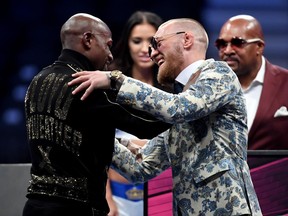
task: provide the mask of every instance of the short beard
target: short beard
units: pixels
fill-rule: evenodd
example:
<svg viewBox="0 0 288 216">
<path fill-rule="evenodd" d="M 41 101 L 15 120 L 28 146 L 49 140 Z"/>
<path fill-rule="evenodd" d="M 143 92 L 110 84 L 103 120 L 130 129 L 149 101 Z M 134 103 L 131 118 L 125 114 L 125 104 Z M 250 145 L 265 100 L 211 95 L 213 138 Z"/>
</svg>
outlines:
<svg viewBox="0 0 288 216">
<path fill-rule="evenodd" d="M 173 84 L 175 79 L 173 69 L 171 68 L 166 69 L 165 67 L 161 70 L 159 70 L 157 78 L 158 82 L 162 85 L 166 86 L 171 84 L 172 82 Z"/>
<path fill-rule="evenodd" d="M 175 51 L 171 55 L 167 55 L 165 59 L 165 64 L 160 67 L 158 72 L 157 79 L 160 84 L 165 86 L 169 86 L 175 82 L 176 74 L 177 76 L 180 72 L 179 69 L 182 64 L 183 66 L 183 58 L 182 49 L 181 51 L 179 47 L 176 47 Z"/>
</svg>

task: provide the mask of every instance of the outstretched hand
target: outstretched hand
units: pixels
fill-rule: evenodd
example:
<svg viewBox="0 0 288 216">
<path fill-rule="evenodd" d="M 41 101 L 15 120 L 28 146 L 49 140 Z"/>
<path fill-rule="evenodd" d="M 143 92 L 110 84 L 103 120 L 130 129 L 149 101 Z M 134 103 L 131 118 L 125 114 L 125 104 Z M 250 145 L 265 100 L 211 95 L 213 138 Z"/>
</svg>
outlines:
<svg viewBox="0 0 288 216">
<path fill-rule="evenodd" d="M 82 71 L 73 74 L 71 75 L 75 78 L 67 84 L 71 86 L 79 84 L 78 85 L 74 91 L 71 93 L 74 95 L 84 90 L 85 90 L 84 94 L 82 95 L 81 100 L 85 100 L 93 91 L 95 89 L 109 89 L 110 87 L 110 82 L 109 75 L 110 71 Z"/>
</svg>

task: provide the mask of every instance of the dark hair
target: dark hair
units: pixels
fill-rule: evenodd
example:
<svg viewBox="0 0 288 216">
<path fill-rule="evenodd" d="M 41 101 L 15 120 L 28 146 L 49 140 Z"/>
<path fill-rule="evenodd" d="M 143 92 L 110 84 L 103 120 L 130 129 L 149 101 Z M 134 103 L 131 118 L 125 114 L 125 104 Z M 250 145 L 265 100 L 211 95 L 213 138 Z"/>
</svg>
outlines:
<svg viewBox="0 0 288 216">
<path fill-rule="evenodd" d="M 126 75 L 131 76 L 131 68 L 133 64 L 133 61 L 130 55 L 129 49 L 128 42 L 131 32 L 135 25 L 146 23 L 150 24 L 155 27 L 156 31 L 158 28 L 163 22 L 162 18 L 156 14 L 152 12 L 144 11 L 135 11 L 130 17 L 127 21 L 122 32 L 122 35 L 116 45 L 114 51 L 112 50 L 114 58 L 113 62 L 112 63 L 109 67 L 111 70 L 116 69 L 123 71 Z"/>
</svg>

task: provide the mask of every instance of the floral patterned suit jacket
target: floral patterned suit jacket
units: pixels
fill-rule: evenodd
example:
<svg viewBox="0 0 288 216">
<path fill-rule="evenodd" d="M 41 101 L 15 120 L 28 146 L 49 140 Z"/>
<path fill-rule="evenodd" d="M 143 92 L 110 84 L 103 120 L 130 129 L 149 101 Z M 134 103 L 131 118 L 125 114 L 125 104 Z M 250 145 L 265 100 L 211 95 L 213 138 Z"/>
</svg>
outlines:
<svg viewBox="0 0 288 216">
<path fill-rule="evenodd" d="M 240 215 L 244 214 L 253 215 L 262 215 L 261 211 L 251 178 L 249 168 L 247 164 L 247 137 L 246 112 L 244 99 L 240 84 L 234 72 L 228 67 L 226 63 L 210 59 L 205 61 L 199 68 L 200 74 L 195 83 L 184 87 L 188 90 L 176 95 L 164 92 L 131 78 L 126 78 L 122 85 L 117 98 L 118 102 L 130 105 L 136 108 L 147 111 L 165 122 L 174 123 L 171 128 L 148 142 L 142 150 L 143 156 L 142 162 L 138 162 L 132 154 L 123 146 L 116 143 L 112 166 L 133 182 L 141 182 L 149 180 L 171 166 L 173 177 L 173 211 L 175 216 L 198 215 Z"/>
</svg>

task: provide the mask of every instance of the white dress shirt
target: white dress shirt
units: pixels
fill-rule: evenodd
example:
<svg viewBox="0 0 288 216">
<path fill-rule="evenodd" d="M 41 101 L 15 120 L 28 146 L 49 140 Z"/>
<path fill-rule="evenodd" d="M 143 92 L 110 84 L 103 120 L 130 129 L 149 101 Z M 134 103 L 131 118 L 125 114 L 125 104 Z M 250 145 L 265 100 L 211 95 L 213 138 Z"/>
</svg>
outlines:
<svg viewBox="0 0 288 216">
<path fill-rule="evenodd" d="M 186 67 L 176 78 L 175 80 L 180 83 L 184 85 L 185 86 L 188 81 L 189 81 L 189 79 L 193 73 L 197 72 L 198 67 L 205 61 L 203 60 L 199 60 L 195 62 Z"/>
<path fill-rule="evenodd" d="M 256 77 L 251 83 L 247 89 L 243 90 L 246 101 L 247 115 L 247 120 L 248 132 L 249 132 L 255 117 L 260 99 L 261 94 L 263 86 L 264 81 L 265 67 L 265 60 L 263 56 L 262 57 L 262 64 L 259 71 L 258 72 Z"/>
</svg>

